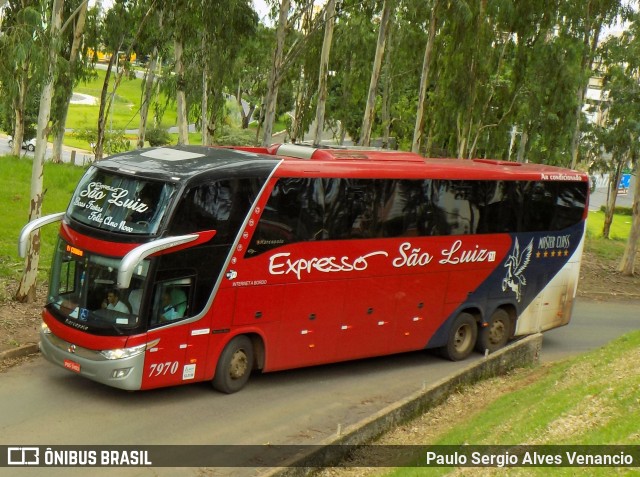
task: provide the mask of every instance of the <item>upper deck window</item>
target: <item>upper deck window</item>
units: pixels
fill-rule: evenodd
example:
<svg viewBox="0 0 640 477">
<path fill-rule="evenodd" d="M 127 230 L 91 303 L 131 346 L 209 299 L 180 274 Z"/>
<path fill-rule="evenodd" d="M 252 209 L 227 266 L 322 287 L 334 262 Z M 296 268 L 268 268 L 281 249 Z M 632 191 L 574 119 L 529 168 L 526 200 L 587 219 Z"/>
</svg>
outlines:
<svg viewBox="0 0 640 477">
<path fill-rule="evenodd" d="M 558 231 L 579 223 L 582 219 L 587 201 L 587 182 L 566 182 L 430 179 L 280 178 L 274 187 L 245 254 L 250 257 L 287 244 L 310 241 L 401 237 L 504 233 L 520 233 Z"/>
<path fill-rule="evenodd" d="M 77 187 L 67 212 L 74 219 L 84 224 L 107 231 L 126 234 L 155 234 L 166 211 L 170 199 L 174 191 L 174 186 L 170 184 L 144 180 L 129 176 L 125 176 L 91 167 L 84 176 Z"/>
</svg>

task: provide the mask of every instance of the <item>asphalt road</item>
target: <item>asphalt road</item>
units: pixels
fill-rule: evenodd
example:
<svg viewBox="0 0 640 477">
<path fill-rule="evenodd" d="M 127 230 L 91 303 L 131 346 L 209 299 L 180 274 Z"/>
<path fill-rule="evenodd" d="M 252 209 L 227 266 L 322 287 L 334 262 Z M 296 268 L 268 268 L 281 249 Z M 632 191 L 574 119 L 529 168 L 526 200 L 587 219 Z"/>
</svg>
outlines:
<svg viewBox="0 0 640 477">
<path fill-rule="evenodd" d="M 132 393 L 109 388 L 81 378 L 46 362 L 41 358 L 0 375 L 0 445 L 61 445 L 224 444 L 314 444 L 336 433 L 339 427 L 344 428 L 468 364 L 448 362 L 428 353 L 418 352 L 408 354 L 292 371 L 253 376 L 245 389 L 235 395 L 223 395 L 212 390 L 207 382 L 166 389 Z M 577 301 L 571 325 L 545 333 L 542 357 L 544 361 L 555 360 L 596 348 L 640 325 L 640 303 Z M 195 468 L 111 469 L 91 469 L 91 475 L 145 476 L 150 475 L 201 475 Z M 49 468 L 46 475 L 61 476 L 85 475 L 87 469 Z M 4 468 L 1 475 L 41 475 L 42 469 Z M 211 475 L 254 475 L 251 469 L 225 469 Z"/>
<path fill-rule="evenodd" d="M 89 163 L 93 161 L 93 156 L 89 151 L 79 150 L 75 150 L 75 164 L 80 165 Z M 8 138 L 6 134 L 0 134 L 0 155 L 11 154 L 11 149 L 8 144 Z M 72 152 L 74 149 L 64 146 L 62 153 L 62 161 L 67 163 L 71 162 Z M 51 160 L 52 154 L 52 144 L 49 142 L 45 156 L 45 160 Z M 34 153 L 23 149 L 20 156 L 24 157 L 33 158 Z"/>
</svg>

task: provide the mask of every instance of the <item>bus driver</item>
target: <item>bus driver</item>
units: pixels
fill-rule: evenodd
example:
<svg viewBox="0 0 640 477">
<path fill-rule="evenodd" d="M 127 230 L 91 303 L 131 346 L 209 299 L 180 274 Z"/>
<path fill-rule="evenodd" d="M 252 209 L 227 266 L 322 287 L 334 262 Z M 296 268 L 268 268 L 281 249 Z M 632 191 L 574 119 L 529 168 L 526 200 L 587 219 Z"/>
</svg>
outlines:
<svg viewBox="0 0 640 477">
<path fill-rule="evenodd" d="M 186 303 L 186 297 L 181 290 L 173 290 L 166 288 L 162 295 L 162 306 L 160 318 L 159 322 L 165 322 L 174 320 L 183 317 Z"/>
</svg>

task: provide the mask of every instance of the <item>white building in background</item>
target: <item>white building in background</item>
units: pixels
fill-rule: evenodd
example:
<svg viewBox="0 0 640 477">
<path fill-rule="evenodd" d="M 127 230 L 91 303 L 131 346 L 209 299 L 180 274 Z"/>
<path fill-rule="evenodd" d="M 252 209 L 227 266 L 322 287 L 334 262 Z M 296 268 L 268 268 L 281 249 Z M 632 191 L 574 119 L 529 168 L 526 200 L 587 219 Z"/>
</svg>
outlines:
<svg viewBox="0 0 640 477">
<path fill-rule="evenodd" d="M 583 111 L 587 119 L 587 121 L 593 124 L 602 124 L 603 118 L 603 113 L 600 105 L 608 99 L 608 92 L 603 89 L 603 81 L 602 77 L 590 77 L 584 100 Z"/>
</svg>

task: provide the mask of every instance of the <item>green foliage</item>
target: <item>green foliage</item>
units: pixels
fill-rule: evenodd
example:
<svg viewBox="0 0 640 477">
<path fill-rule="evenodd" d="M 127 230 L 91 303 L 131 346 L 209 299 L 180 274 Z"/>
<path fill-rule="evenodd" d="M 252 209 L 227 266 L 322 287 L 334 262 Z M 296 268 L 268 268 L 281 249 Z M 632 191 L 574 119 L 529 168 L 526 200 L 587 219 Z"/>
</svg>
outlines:
<svg viewBox="0 0 640 477">
<path fill-rule="evenodd" d="M 145 136 L 145 140 L 149 142 L 150 146 L 154 147 L 166 145 L 171 143 L 171 137 L 169 133 L 166 129 L 158 128 L 153 128 L 146 131 Z"/>
<path fill-rule="evenodd" d="M 124 130 L 110 130 L 105 133 L 104 148 L 106 154 L 113 154 L 130 150 L 132 146 L 130 141 L 126 135 Z M 74 137 L 88 144 L 93 151 L 97 140 L 98 133 L 96 129 L 91 128 L 77 129 L 73 133 Z"/>
<path fill-rule="evenodd" d="M 632 216 L 633 214 L 633 208 L 631 207 L 618 206 L 614 207 L 614 213 L 618 215 Z M 606 205 L 605 207 L 604 205 L 600 207 L 600 211 L 604 213 L 605 211 L 606 213 Z"/>
<path fill-rule="evenodd" d="M 225 128 L 225 130 L 214 138 L 214 143 L 217 145 L 223 145 L 228 146 L 234 145 L 243 146 L 251 146 L 255 145 L 255 132 L 250 129 L 229 129 Z"/>
</svg>

